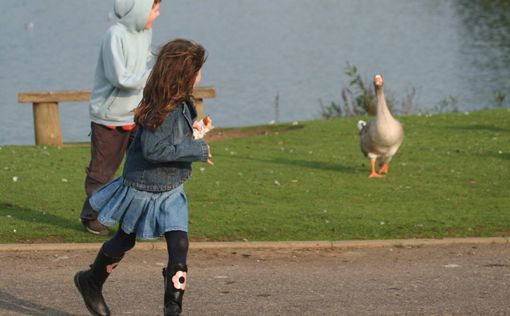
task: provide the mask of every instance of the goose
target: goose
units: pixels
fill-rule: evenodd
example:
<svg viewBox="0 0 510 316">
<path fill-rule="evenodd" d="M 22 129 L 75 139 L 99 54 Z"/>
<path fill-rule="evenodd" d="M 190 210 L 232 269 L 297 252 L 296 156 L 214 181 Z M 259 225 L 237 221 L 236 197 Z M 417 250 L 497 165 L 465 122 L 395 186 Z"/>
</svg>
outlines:
<svg viewBox="0 0 510 316">
<path fill-rule="evenodd" d="M 386 103 L 383 88 L 384 81 L 382 75 L 378 74 L 374 76 L 374 85 L 377 99 L 376 114 L 375 119 L 368 122 L 360 120 L 357 125 L 360 132 L 360 146 L 362 153 L 371 161 L 371 172 L 368 178 L 379 178 L 388 173 L 389 169 L 389 163 L 394 155 L 396 154 L 403 141 L 404 131 L 400 122 L 393 117 Z M 379 163 L 379 172 L 376 172 L 376 163 Z"/>
</svg>

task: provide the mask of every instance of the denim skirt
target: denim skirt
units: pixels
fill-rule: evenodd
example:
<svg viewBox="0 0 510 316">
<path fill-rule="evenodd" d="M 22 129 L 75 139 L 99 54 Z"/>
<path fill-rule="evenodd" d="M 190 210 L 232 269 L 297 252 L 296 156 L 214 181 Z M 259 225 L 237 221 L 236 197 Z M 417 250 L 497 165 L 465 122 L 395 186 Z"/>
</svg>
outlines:
<svg viewBox="0 0 510 316">
<path fill-rule="evenodd" d="M 158 238 L 166 232 L 176 230 L 188 232 L 188 205 L 186 196 L 182 185 L 170 191 L 160 192 L 150 192 L 138 190 L 123 184 L 123 178 L 119 177 L 94 192 L 89 201 L 93 209 L 99 212 L 98 220 L 104 225 L 110 227 L 119 222 L 121 228 L 126 234 L 135 233 L 141 239 L 149 240 Z"/>
</svg>

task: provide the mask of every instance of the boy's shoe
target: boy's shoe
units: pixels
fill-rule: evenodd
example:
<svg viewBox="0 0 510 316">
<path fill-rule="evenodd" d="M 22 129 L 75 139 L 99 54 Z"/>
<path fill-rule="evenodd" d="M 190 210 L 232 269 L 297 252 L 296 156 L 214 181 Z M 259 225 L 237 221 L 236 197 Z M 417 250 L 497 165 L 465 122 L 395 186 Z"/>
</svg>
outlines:
<svg viewBox="0 0 510 316">
<path fill-rule="evenodd" d="M 92 220 L 82 220 L 82 223 L 88 232 L 92 233 L 92 234 L 105 236 L 109 234 L 110 232 L 108 228 L 102 224 L 96 219 Z"/>
</svg>

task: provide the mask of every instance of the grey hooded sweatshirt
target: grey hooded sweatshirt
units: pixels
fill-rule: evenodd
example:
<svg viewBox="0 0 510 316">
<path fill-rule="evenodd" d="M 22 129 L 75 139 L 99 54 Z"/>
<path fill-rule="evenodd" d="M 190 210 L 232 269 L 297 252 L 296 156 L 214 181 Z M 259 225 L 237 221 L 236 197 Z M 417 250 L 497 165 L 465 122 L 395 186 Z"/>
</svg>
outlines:
<svg viewBox="0 0 510 316">
<path fill-rule="evenodd" d="M 151 58 L 151 49 L 152 31 L 143 29 L 145 28 L 154 0 L 114 0 L 114 12 L 118 19 L 107 31 L 102 39 L 98 61 L 96 68 L 90 104 L 90 117 L 93 122 L 104 125 L 115 126 L 129 125 L 133 123 L 133 112 L 141 100 L 144 86 L 149 75 L 150 71 L 148 64 Z"/>
</svg>

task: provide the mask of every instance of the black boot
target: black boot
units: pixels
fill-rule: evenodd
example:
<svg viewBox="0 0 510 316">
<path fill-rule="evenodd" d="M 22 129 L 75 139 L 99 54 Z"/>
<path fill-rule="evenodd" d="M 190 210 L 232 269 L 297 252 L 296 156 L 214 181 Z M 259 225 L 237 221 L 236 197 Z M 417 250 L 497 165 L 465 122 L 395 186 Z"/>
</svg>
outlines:
<svg viewBox="0 0 510 316">
<path fill-rule="evenodd" d="M 110 312 L 108 307 L 105 302 L 102 293 L 102 287 L 109 275 L 116 266 L 121 261 L 122 257 L 118 258 L 109 257 L 100 250 L 93 264 L 91 265 L 89 270 L 80 271 L 75 275 L 74 280 L 75 284 L 83 298 L 86 306 L 92 315 L 97 316 L 109 316 Z"/>
<path fill-rule="evenodd" d="M 186 284 L 187 276 L 187 266 L 183 264 L 177 264 L 172 267 L 168 269 L 163 269 L 163 273 L 165 285 L 164 306 L 164 316 L 179 316 L 182 311 L 182 301 Z"/>
</svg>

